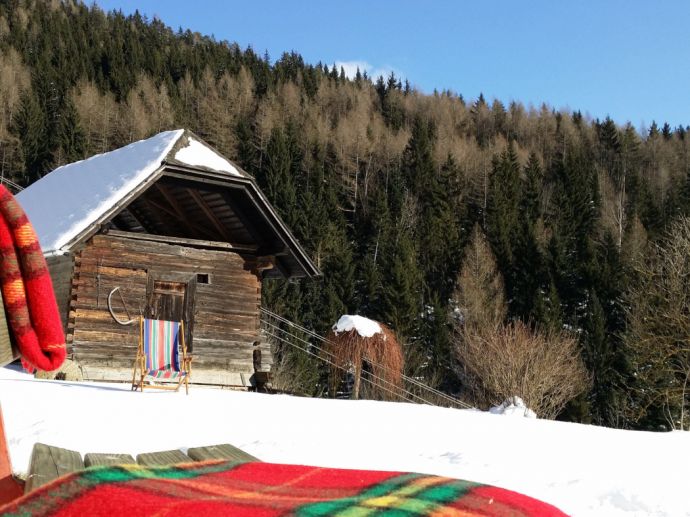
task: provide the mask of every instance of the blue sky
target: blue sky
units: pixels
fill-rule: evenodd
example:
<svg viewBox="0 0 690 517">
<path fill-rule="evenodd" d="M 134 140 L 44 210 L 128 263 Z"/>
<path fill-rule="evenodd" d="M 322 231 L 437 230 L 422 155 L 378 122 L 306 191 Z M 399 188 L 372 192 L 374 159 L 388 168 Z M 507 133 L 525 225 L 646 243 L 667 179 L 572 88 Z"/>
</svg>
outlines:
<svg viewBox="0 0 690 517">
<path fill-rule="evenodd" d="M 476 1 L 428 0 L 292 0 L 236 1 L 232 0 L 96 0 L 103 10 L 120 9 L 126 14 L 138 10 L 149 17 L 156 16 L 176 30 L 179 26 L 255 48 L 260 54 L 267 50 L 273 61 L 284 51 L 298 51 L 307 62 L 345 63 L 360 62 L 372 73 L 395 71 L 423 91 L 450 89 L 473 101 L 482 91 L 487 99 L 498 98 L 507 105 L 512 100 L 581 110 L 597 119 L 610 115 L 617 123 L 631 122 L 635 127 L 668 121 L 673 126 L 690 124 L 690 1 L 586 0 Z"/>
</svg>

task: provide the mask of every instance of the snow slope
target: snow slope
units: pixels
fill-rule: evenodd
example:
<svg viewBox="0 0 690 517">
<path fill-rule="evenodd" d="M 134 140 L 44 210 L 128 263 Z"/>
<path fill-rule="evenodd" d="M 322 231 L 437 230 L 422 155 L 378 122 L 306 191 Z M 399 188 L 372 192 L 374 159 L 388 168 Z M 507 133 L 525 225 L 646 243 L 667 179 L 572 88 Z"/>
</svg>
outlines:
<svg viewBox="0 0 690 517">
<path fill-rule="evenodd" d="M 690 515 L 690 477 L 686 468 L 690 453 L 690 433 L 648 433 L 616 430 L 528 418 L 512 418 L 479 412 L 400 403 L 313 399 L 192 387 L 189 394 L 159 391 L 131 392 L 128 385 L 43 381 L 4 367 L 0 371 L 0 397 L 14 470 L 26 471 L 32 446 L 38 441 L 83 452 L 143 452 L 230 442 L 265 461 L 349 468 L 410 471 L 444 475 L 501 486 L 544 500 L 573 515 L 619 516 L 646 515 L 669 516 Z M 184 422 L 156 424 L 155 413 L 165 422 L 168 415 L 185 415 Z"/>
</svg>

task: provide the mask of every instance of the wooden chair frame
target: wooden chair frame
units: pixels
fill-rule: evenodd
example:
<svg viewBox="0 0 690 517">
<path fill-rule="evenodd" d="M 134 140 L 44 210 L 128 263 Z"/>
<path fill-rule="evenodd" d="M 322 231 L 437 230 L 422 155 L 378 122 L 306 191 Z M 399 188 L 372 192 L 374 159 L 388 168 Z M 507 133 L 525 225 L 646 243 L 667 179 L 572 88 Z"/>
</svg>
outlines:
<svg viewBox="0 0 690 517">
<path fill-rule="evenodd" d="M 187 396 L 189 392 L 189 378 L 191 375 L 191 368 L 192 356 L 187 354 L 186 344 L 184 334 L 184 322 L 180 321 L 179 335 L 178 339 L 181 350 L 181 357 L 180 362 L 181 368 L 186 374 L 180 377 L 176 385 L 159 385 L 149 384 L 148 388 L 178 391 L 183 382 Z M 144 322 L 145 318 L 142 315 L 139 319 L 140 326 L 139 341 L 137 352 L 137 356 L 135 360 L 133 369 L 132 390 L 135 391 L 139 388 L 143 394 L 147 374 L 146 365 L 146 359 L 144 349 Z M 141 372 L 137 381 L 137 370 Z"/>
</svg>

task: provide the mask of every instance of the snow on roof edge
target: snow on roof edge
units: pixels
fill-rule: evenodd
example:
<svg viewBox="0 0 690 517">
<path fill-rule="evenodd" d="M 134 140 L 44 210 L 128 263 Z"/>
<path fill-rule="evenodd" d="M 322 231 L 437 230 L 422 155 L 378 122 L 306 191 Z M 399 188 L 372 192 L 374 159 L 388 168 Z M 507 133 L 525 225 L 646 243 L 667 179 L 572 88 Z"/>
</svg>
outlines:
<svg viewBox="0 0 690 517">
<path fill-rule="evenodd" d="M 217 151 L 189 132 L 187 145 L 177 150 L 174 155 L 173 159 L 180 162 L 195 167 L 206 167 L 213 170 L 227 173 L 233 176 L 244 177 L 234 164 Z"/>
<path fill-rule="evenodd" d="M 148 177 L 160 168 L 163 161 L 183 134 L 183 128 L 157 134 L 147 139 L 137 141 L 120 148 L 59 167 L 25 189 L 16 196 L 34 227 L 45 254 L 59 252 L 107 213 L 110 208 L 123 199 Z"/>
</svg>

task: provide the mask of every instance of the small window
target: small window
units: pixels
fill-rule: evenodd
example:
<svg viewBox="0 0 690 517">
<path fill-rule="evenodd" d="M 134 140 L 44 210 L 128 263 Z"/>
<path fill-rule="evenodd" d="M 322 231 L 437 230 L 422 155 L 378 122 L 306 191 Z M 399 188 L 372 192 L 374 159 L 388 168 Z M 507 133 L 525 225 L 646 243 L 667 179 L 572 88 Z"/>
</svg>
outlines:
<svg viewBox="0 0 690 517">
<path fill-rule="evenodd" d="M 197 281 L 197 284 L 210 284 L 210 277 L 208 273 L 197 273 L 196 277 Z"/>
</svg>

